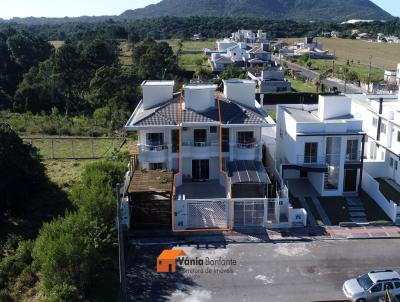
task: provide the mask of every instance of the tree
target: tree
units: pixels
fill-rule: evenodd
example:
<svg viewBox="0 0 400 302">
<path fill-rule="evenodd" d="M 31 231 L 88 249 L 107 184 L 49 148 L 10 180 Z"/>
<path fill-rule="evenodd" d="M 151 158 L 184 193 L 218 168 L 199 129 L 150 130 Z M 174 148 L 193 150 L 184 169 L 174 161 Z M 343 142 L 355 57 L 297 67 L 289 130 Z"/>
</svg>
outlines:
<svg viewBox="0 0 400 302">
<path fill-rule="evenodd" d="M 162 79 L 168 73 L 172 74 L 178 70 L 177 62 L 177 58 L 173 53 L 172 48 L 165 42 L 156 42 L 150 39 L 145 41 L 144 43 L 133 48 L 133 62 L 137 67 L 139 76 L 143 79 Z"/>
<path fill-rule="evenodd" d="M 15 132 L 8 125 L 1 123 L 0 127 L 0 210 L 2 213 L 7 212 L 14 214 L 23 214 L 24 208 L 29 201 L 31 197 L 42 189 L 43 185 L 47 183 L 47 179 L 44 168 L 40 161 L 40 157 L 36 149 L 29 145 L 24 144 Z"/>
</svg>

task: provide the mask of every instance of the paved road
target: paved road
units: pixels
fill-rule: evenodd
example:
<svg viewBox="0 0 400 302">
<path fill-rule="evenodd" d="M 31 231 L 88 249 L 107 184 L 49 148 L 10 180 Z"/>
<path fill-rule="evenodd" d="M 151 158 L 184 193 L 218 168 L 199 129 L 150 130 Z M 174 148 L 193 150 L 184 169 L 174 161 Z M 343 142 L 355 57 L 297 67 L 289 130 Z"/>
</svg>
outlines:
<svg viewBox="0 0 400 302">
<path fill-rule="evenodd" d="M 182 268 L 175 273 L 165 274 L 155 274 L 156 257 L 165 248 L 172 248 L 162 245 L 140 246 L 130 252 L 130 267 L 128 271 L 128 280 L 130 301 L 170 301 L 183 302 L 194 301 L 198 302 L 217 301 L 241 302 L 258 301 L 274 302 L 278 301 L 299 302 L 343 300 L 344 296 L 341 291 L 341 287 L 344 280 L 373 269 L 386 268 L 400 269 L 400 256 L 398 252 L 399 240 L 391 239 L 384 240 L 363 240 L 321 241 L 290 243 L 256 243 L 221 245 L 214 249 L 210 248 L 182 247 L 191 259 L 198 257 L 202 259 L 206 257 L 228 259 L 234 259 L 238 262 L 236 266 L 231 266 L 234 272 L 221 274 L 211 273 L 199 273 L 189 274 L 182 272 Z"/>
<path fill-rule="evenodd" d="M 331 88 L 336 87 L 339 91 L 349 93 L 362 93 L 361 89 L 351 84 L 347 84 L 345 89 L 344 81 L 337 81 L 333 79 L 326 79 L 322 81 L 324 85 Z M 282 60 L 286 63 L 289 68 L 297 71 L 304 76 L 310 80 L 312 80 L 316 78 L 319 74 L 316 72 L 294 63 L 284 60 Z M 278 57 L 274 57 L 274 58 L 278 63 L 280 60 Z"/>
</svg>

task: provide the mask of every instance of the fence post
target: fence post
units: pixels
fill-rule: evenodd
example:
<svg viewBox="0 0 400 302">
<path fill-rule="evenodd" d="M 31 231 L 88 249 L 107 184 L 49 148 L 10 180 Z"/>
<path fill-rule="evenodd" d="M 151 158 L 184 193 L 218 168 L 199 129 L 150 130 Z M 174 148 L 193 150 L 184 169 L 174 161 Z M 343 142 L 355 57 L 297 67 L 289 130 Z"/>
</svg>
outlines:
<svg viewBox="0 0 400 302">
<path fill-rule="evenodd" d="M 125 250 L 125 243 L 124 228 L 121 224 L 120 216 L 121 202 L 120 194 L 121 184 L 118 183 L 116 186 L 117 209 L 117 224 L 118 238 L 119 260 L 120 283 L 120 293 L 119 302 L 127 302 L 127 294 L 126 273 Z"/>
<path fill-rule="evenodd" d="M 92 158 L 94 158 L 94 140 L 93 136 L 91 140 L 92 154 Z"/>
<path fill-rule="evenodd" d="M 72 158 L 76 159 L 75 158 L 74 145 L 74 140 L 75 139 L 71 138 L 71 142 L 72 152 Z"/>
<path fill-rule="evenodd" d="M 52 137 L 51 142 L 51 149 L 52 159 L 54 159 L 54 140 Z"/>
</svg>

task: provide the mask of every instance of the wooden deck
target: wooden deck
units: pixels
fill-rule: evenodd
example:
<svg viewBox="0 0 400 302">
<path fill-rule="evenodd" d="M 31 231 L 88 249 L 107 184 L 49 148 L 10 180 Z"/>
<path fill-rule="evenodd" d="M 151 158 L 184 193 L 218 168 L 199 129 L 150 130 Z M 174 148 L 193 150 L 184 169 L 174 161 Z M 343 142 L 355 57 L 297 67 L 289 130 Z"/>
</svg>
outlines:
<svg viewBox="0 0 400 302">
<path fill-rule="evenodd" d="M 173 172 L 162 170 L 152 170 L 148 171 L 144 170 L 135 170 L 129 184 L 128 189 L 128 194 L 140 193 L 151 192 L 164 192 L 171 193 L 173 189 Z"/>
</svg>

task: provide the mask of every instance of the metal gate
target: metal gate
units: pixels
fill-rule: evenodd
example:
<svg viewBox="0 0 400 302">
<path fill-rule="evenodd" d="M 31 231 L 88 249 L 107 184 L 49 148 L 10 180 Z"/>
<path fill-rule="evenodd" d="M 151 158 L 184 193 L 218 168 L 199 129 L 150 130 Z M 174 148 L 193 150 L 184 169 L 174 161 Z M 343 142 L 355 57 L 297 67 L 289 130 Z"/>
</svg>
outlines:
<svg viewBox="0 0 400 302">
<path fill-rule="evenodd" d="M 187 219 L 188 228 L 197 229 L 222 228 L 228 228 L 228 222 L 229 200 L 215 200 L 205 201 L 201 201 L 187 201 L 188 211 L 188 221 Z"/>
<path fill-rule="evenodd" d="M 234 227 L 247 226 L 264 226 L 264 201 L 234 201 Z"/>
</svg>

